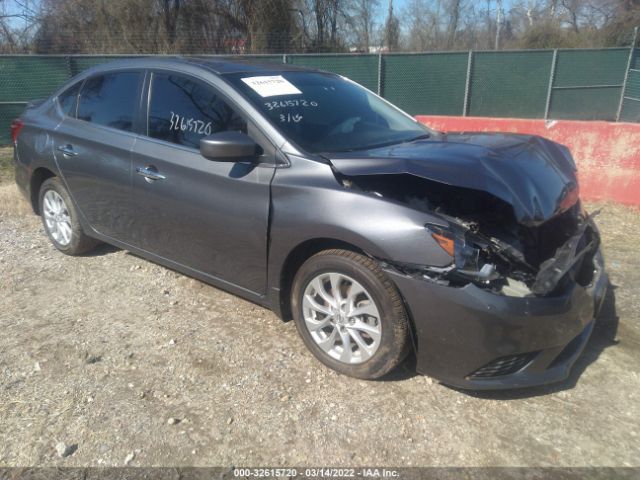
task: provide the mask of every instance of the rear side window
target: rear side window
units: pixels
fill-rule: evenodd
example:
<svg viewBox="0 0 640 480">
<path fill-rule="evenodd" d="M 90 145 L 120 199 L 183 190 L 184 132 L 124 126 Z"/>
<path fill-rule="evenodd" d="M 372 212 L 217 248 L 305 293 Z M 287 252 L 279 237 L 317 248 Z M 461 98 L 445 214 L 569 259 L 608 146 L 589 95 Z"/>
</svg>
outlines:
<svg viewBox="0 0 640 480">
<path fill-rule="evenodd" d="M 223 131 L 236 131 L 247 132 L 247 125 L 245 120 L 221 98 L 214 88 L 191 78 L 179 75 L 154 73 L 152 83 L 149 109 L 148 132 L 149 136 L 158 139 L 193 148 L 199 148 L 199 142 L 202 137 Z"/>
<path fill-rule="evenodd" d="M 120 72 L 93 77 L 87 80 L 82 88 L 78 108 L 78 118 L 85 121 L 126 131 L 133 131 L 133 120 L 138 98 L 138 92 L 141 74 L 136 72 Z"/>
<path fill-rule="evenodd" d="M 75 84 L 64 92 L 58 96 L 58 100 L 60 107 L 64 114 L 68 116 L 75 117 L 76 113 L 77 100 L 81 85 L 82 85 L 82 81 Z"/>
</svg>

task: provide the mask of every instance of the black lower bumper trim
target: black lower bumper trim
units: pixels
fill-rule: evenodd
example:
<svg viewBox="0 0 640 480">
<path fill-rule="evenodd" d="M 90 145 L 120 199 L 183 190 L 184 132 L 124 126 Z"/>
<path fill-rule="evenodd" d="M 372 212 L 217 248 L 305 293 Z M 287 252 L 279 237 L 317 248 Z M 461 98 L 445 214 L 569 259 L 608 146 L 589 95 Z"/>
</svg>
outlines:
<svg viewBox="0 0 640 480">
<path fill-rule="evenodd" d="M 391 271 L 387 272 L 397 285 L 404 298 L 413 323 L 417 371 L 453 386 L 466 389 L 504 389 L 533 386 L 561 381 L 567 377 L 573 364 L 586 344 L 593 328 L 595 317 L 604 297 L 608 283 L 601 254 L 599 252 L 593 256 L 594 273 L 592 281 L 587 287 L 572 281 L 561 294 L 548 297 L 512 297 L 495 294 L 471 284 L 461 287 L 451 287 Z M 500 365 L 486 368 L 501 359 Z M 479 375 L 484 367 L 486 375 Z"/>
</svg>

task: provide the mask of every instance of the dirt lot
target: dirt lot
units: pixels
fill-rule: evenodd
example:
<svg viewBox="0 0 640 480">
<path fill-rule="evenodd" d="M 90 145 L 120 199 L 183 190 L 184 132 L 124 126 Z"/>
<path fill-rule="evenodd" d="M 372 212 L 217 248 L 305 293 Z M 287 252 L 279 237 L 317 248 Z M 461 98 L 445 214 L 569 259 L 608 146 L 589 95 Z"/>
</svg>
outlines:
<svg viewBox="0 0 640 480">
<path fill-rule="evenodd" d="M 606 204 L 599 220 L 613 288 L 589 345 L 567 382 L 551 387 L 496 393 L 460 392 L 413 373 L 407 365 L 383 381 L 365 382 L 340 376 L 321 366 L 305 349 L 292 323 L 283 323 L 270 312 L 224 292 L 106 245 L 86 258 L 71 258 L 58 253 L 48 242 L 38 221 L 4 174 L 0 190 L 0 466 L 59 465 L 71 466 L 162 465 L 307 465 L 604 466 L 640 466 L 640 295 L 640 263 L 637 241 L 640 236 L 640 212 Z M 65 458 L 58 457 L 55 446 L 62 441 L 75 452 Z"/>
</svg>

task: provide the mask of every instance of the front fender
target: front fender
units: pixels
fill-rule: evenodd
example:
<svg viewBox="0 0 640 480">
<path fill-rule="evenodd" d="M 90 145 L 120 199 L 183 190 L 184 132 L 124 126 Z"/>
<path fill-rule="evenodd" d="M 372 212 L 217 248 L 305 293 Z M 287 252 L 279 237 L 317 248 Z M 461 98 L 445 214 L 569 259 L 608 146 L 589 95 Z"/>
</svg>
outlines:
<svg viewBox="0 0 640 480">
<path fill-rule="evenodd" d="M 298 245 L 313 239 L 331 239 L 350 244 L 376 258 L 411 264 L 424 264 L 436 266 L 445 266 L 451 263 L 451 257 L 442 250 L 425 229 L 425 224 L 429 222 L 443 223 L 441 219 L 429 214 L 369 193 L 345 187 L 339 183 L 329 165 L 302 158 L 290 156 L 291 167 L 278 169 L 274 177 L 271 188 L 272 208 L 270 227 L 269 268 L 269 289 L 280 289 L 283 269 L 287 257 Z"/>
</svg>

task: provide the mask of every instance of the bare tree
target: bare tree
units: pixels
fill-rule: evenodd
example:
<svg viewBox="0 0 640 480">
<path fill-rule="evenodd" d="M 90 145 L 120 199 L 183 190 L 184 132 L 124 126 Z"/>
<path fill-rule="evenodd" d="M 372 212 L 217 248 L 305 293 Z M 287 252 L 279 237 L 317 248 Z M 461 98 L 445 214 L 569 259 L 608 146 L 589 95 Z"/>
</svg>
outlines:
<svg viewBox="0 0 640 480">
<path fill-rule="evenodd" d="M 393 1 L 389 0 L 388 11 L 387 19 L 385 25 L 385 43 L 387 47 L 388 51 L 394 51 L 398 50 L 399 45 L 400 33 L 400 27 L 398 18 L 395 15 L 393 11 Z"/>
<path fill-rule="evenodd" d="M 458 30 L 461 12 L 461 0 L 449 0 L 449 12 L 450 10 L 449 19 L 447 33 L 447 48 L 452 48 L 456 41 L 456 37 Z"/>
<path fill-rule="evenodd" d="M 496 29 L 495 44 L 494 49 L 497 50 L 500 48 L 500 38 L 503 21 L 503 4 L 502 0 L 497 0 L 496 13 Z"/>
<path fill-rule="evenodd" d="M 38 12 L 31 0 L 13 0 L 11 9 L 8 0 L 0 0 L 0 53 L 17 53 L 27 49 L 38 23 Z"/>
<path fill-rule="evenodd" d="M 379 5 L 379 0 L 353 0 L 348 10 L 349 17 L 348 21 L 353 29 L 354 43 L 358 50 L 366 52 L 370 51 L 371 47 L 381 44 L 376 38 L 376 11 Z"/>
<path fill-rule="evenodd" d="M 342 49 L 342 40 L 339 35 L 339 28 L 345 19 L 345 2 L 340 0 L 307 0 L 304 5 L 307 14 L 300 10 L 304 30 L 308 40 L 307 48 L 316 51 L 333 51 Z M 313 19 L 313 29 L 307 28 L 305 18 Z"/>
<path fill-rule="evenodd" d="M 161 7 L 161 13 L 167 38 L 171 42 L 175 42 L 176 37 L 176 33 L 180 11 L 181 5 L 181 0 L 162 0 Z"/>
<path fill-rule="evenodd" d="M 579 23 L 579 19 L 580 11 L 583 6 L 583 0 L 561 0 L 561 5 L 565 13 L 564 17 L 567 24 L 569 24 L 576 34 L 580 34 Z"/>
<path fill-rule="evenodd" d="M 81 53 L 267 53 L 345 51 L 351 49 L 367 52 L 373 47 L 385 46 L 393 51 L 403 48 L 415 51 L 498 47 L 503 48 L 597 47 L 629 44 L 634 26 L 640 24 L 640 0 L 483 0 L 405 0 L 398 19 L 391 1 L 384 13 L 379 0 L 0 0 L 0 52 Z"/>
<path fill-rule="evenodd" d="M 439 27 L 439 22 L 438 9 L 433 7 L 427 0 L 409 0 L 406 4 L 401 14 L 402 24 L 405 28 L 404 34 L 405 38 L 404 42 L 410 51 L 424 51 L 437 48 L 435 39 L 438 35 Z"/>
</svg>

